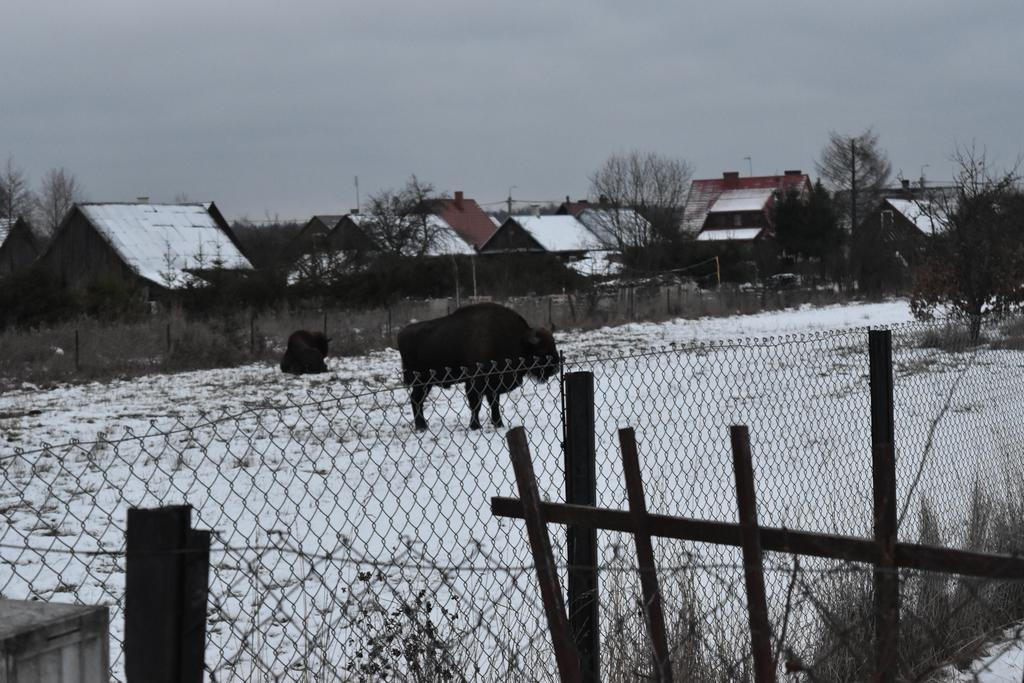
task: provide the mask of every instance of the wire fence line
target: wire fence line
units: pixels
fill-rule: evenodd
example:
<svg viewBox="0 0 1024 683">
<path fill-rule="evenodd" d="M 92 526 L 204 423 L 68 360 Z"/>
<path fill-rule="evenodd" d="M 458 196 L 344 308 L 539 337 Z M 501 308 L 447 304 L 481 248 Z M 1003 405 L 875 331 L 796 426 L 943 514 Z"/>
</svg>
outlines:
<svg viewBox="0 0 1024 683">
<path fill-rule="evenodd" d="M 492 296 L 405 300 L 377 308 L 335 308 L 247 311 L 196 318 L 174 309 L 126 321 L 111 322 L 87 318 L 37 327 L 0 329 L 0 390 L 24 381 L 41 382 L 72 378 L 103 377 L 226 366 L 244 360 L 281 358 L 289 334 L 296 329 L 320 330 L 331 339 L 331 349 L 338 355 L 356 355 L 393 345 L 399 329 L 410 322 L 444 316 L 467 302 L 492 300 Z M 638 282 L 623 281 L 572 293 L 500 298 L 527 318 L 558 329 L 587 329 L 633 321 L 653 321 L 758 312 L 808 304 L 822 305 L 846 301 L 846 295 L 826 287 L 783 290 L 746 289 L 730 286 L 702 289 L 671 274 Z"/>
<path fill-rule="evenodd" d="M 309 679 L 552 680 L 557 676 L 523 527 L 490 515 L 490 497 L 517 495 L 502 428 L 469 429 L 469 412 L 461 392 L 434 389 L 424 403 L 429 430 L 414 430 L 408 388 L 398 383 L 356 392 L 328 388 L 239 411 L 152 421 L 118 436 L 0 452 L 0 595 L 112 605 L 112 676 L 123 679 L 122 620 L 126 510 L 189 502 L 197 526 L 213 529 L 206 665 L 215 680 Z M 561 372 L 592 371 L 596 386 L 598 505 L 627 507 L 615 430 L 629 425 L 636 429 L 650 512 L 733 522 L 736 514 L 727 428 L 732 424 L 750 425 L 761 524 L 870 537 L 872 502 L 866 330 L 849 330 L 682 346 L 666 350 L 563 359 Z M 1011 553 L 1024 551 L 1024 426 L 1018 417 L 1024 407 L 1024 321 L 1009 319 L 990 325 L 979 347 L 953 321 L 893 326 L 898 487 L 905 540 Z M 766 553 L 769 604 L 780 666 L 799 680 L 854 680 L 871 670 L 864 641 L 871 634 L 870 566 Z M 658 539 L 655 546 L 674 651 L 688 680 L 740 680 L 749 675 L 742 556 L 733 548 Z M 900 658 L 908 672 L 964 661 L 1024 617 L 1024 586 L 1018 582 L 957 579 L 901 570 L 907 637 Z M 604 678 L 627 681 L 649 672 L 635 563 L 626 534 L 599 532 Z M 504 425 L 525 425 L 543 495 L 564 502 L 562 383 L 525 383 L 501 400 Z M 485 368 L 447 377 L 503 389 L 510 369 Z M 564 529 L 552 526 L 556 556 L 565 543 Z"/>
</svg>

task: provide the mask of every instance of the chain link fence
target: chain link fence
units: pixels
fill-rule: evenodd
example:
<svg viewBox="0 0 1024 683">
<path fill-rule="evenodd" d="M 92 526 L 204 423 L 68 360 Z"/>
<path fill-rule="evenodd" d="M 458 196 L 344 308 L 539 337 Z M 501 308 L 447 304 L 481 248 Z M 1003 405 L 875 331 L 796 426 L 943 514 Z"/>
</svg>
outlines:
<svg viewBox="0 0 1024 683">
<path fill-rule="evenodd" d="M 213 680 L 553 680 L 558 678 L 523 526 L 490 514 L 491 496 L 517 496 L 502 426 L 469 430 L 470 413 L 461 391 L 435 389 L 425 400 L 426 431 L 414 430 L 408 389 L 396 381 L 359 391 L 320 387 L 305 395 L 238 411 L 163 420 L 114 436 L 0 452 L 0 592 L 1 596 L 112 605 L 112 676 L 123 679 L 123 604 L 126 509 L 189 502 L 196 527 L 213 529 L 206 665 Z M 760 524 L 870 538 L 872 530 L 871 449 L 867 335 L 864 329 L 684 346 L 663 351 L 564 359 L 561 372 L 592 371 L 596 386 L 598 506 L 627 507 L 616 429 L 635 427 L 650 512 L 722 521 L 737 519 L 728 425 L 747 424 L 751 431 Z M 981 344 L 972 344 L 954 321 L 893 326 L 900 540 L 1016 554 L 1024 542 L 1024 425 L 1018 416 L 1024 407 L 1024 322 L 1010 319 L 988 327 Z M 871 566 L 766 553 L 766 583 L 779 670 L 797 680 L 860 680 L 871 674 Z M 751 671 L 742 564 L 739 549 L 659 539 L 655 546 L 677 679 L 697 681 L 745 680 Z M 1024 615 L 1024 588 L 1019 582 L 971 580 L 900 571 L 903 601 L 900 667 L 915 676 L 972 660 Z M 622 534 L 600 531 L 602 674 L 606 681 L 634 680 L 650 673 L 632 539 Z M 564 500 L 562 382 L 544 383 L 528 381 L 502 399 L 503 424 L 525 426 L 543 496 Z M 550 527 L 556 556 L 564 552 L 564 528 Z"/>
</svg>

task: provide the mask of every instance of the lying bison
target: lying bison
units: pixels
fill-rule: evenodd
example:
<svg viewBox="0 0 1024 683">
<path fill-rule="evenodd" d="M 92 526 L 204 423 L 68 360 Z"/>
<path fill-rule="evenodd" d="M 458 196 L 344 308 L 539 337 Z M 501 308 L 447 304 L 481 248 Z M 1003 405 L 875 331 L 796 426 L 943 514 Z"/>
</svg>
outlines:
<svg viewBox="0 0 1024 683">
<path fill-rule="evenodd" d="M 483 303 L 463 307 L 444 317 L 408 325 L 399 332 L 397 340 L 402 361 L 404 382 L 411 387 L 411 401 L 416 430 L 422 430 L 428 427 L 423 415 L 424 400 L 433 386 L 448 387 L 464 382 L 471 413 L 470 429 L 478 429 L 480 425 L 478 414 L 482 400 L 485 396 L 490 406 L 492 423 L 498 427 L 502 424 L 499 402 L 500 395 L 520 386 L 526 375 L 543 382 L 558 371 L 558 356 L 552 333 L 545 329 L 530 327 L 522 317 L 511 309 L 492 303 Z"/>
<path fill-rule="evenodd" d="M 323 333 L 300 330 L 290 334 L 285 353 L 281 361 L 280 367 L 283 372 L 294 374 L 311 374 L 328 372 L 324 359 L 327 355 L 327 344 L 329 340 Z"/>
</svg>

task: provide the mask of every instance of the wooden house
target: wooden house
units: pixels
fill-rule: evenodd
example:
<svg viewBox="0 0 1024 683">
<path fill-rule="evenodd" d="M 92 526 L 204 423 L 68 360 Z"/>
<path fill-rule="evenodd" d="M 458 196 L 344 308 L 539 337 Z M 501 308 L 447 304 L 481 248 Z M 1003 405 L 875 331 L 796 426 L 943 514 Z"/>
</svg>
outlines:
<svg viewBox="0 0 1024 683">
<path fill-rule="evenodd" d="M 774 229 L 771 223 L 771 210 L 777 197 L 794 187 L 802 194 L 811 193 L 810 177 L 798 170 L 790 170 L 781 175 L 741 177 L 738 172 L 725 172 L 721 178 L 692 180 L 683 221 L 684 232 L 696 236 L 697 241 L 716 242 L 753 242 L 773 235 Z"/>
<path fill-rule="evenodd" d="M 566 266 L 586 275 L 609 275 L 619 270 L 621 266 L 615 252 L 581 221 L 571 215 L 543 215 L 539 216 L 513 216 L 505 220 L 480 251 L 481 255 L 507 254 L 511 253 L 546 254 L 557 256 Z"/>
<path fill-rule="evenodd" d="M 208 280 L 228 274 L 251 271 L 252 267 L 224 218 L 213 203 L 158 204 L 152 203 L 81 203 L 73 206 L 62 222 L 49 246 L 40 258 L 40 265 L 58 279 L 62 286 L 73 289 L 104 283 L 138 286 L 151 298 L 162 291 L 177 289 L 196 282 L 196 278 Z"/>
<path fill-rule="evenodd" d="M 861 290 L 873 294 L 904 291 L 910 284 L 914 268 L 919 262 L 928 238 L 942 232 L 946 226 L 944 203 L 923 194 L 906 193 L 901 196 L 883 198 L 858 225 L 854 233 L 858 248 L 858 285 Z"/>
<path fill-rule="evenodd" d="M 44 243 L 44 238 L 35 232 L 27 219 L 20 217 L 14 221 L 0 220 L 0 279 L 23 272 L 32 266 L 42 250 Z"/>
<path fill-rule="evenodd" d="M 375 248 L 373 241 L 361 226 L 365 219 L 365 215 L 353 212 L 349 214 L 331 215 L 316 215 L 311 218 L 293 240 L 288 253 L 293 260 L 308 255 L 334 254 L 338 252 L 371 251 Z"/>
<path fill-rule="evenodd" d="M 577 258 L 590 251 L 606 249 L 598 237 L 572 215 L 555 215 L 531 216 L 513 216 L 507 219 L 484 244 L 481 253 L 548 253 L 567 258 Z"/>
<path fill-rule="evenodd" d="M 294 259 L 302 255 L 324 251 L 327 247 L 327 239 L 342 218 L 342 214 L 336 215 L 313 215 L 294 238 L 288 248 L 289 256 Z"/>
</svg>

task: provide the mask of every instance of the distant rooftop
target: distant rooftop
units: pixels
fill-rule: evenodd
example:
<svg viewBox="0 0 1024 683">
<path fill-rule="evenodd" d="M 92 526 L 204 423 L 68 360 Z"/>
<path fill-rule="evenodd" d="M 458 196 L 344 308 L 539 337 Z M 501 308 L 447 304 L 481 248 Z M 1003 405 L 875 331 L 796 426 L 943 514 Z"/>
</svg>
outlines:
<svg viewBox="0 0 1024 683">
<path fill-rule="evenodd" d="M 548 252 L 588 251 L 602 248 L 601 240 L 573 215 L 552 215 L 538 216 L 528 215 L 526 216 L 512 216 L 507 220 L 513 220 L 517 223 Z"/>
<path fill-rule="evenodd" d="M 190 270 L 212 269 L 216 267 L 238 270 L 251 270 L 252 266 L 211 214 L 206 203 L 172 204 L 128 203 L 85 203 L 76 205 L 87 219 L 139 276 L 162 286 L 176 287 L 188 282 Z"/>
</svg>

